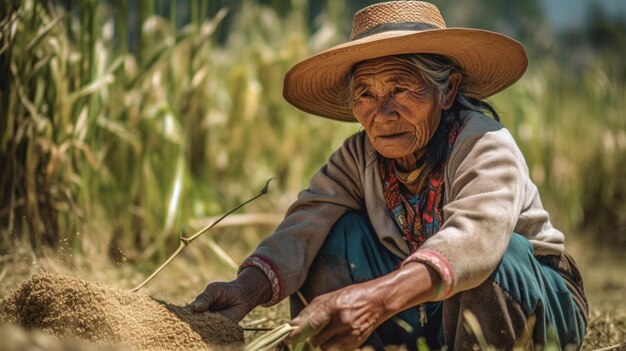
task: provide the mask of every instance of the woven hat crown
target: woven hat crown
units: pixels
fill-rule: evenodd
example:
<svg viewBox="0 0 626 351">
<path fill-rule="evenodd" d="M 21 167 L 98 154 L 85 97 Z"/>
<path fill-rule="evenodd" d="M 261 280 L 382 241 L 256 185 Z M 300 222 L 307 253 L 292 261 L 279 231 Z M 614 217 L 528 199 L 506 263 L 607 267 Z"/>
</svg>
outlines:
<svg viewBox="0 0 626 351">
<path fill-rule="evenodd" d="M 394 23 L 398 24 L 407 23 L 416 23 L 425 25 L 432 28 L 441 29 L 446 28 L 446 24 L 438 8 L 434 5 L 426 2 L 418 1 L 391 1 L 372 5 L 365 8 L 356 13 L 353 20 L 352 31 L 350 37 L 350 41 L 363 36 L 368 32 L 380 26 Z"/>
</svg>

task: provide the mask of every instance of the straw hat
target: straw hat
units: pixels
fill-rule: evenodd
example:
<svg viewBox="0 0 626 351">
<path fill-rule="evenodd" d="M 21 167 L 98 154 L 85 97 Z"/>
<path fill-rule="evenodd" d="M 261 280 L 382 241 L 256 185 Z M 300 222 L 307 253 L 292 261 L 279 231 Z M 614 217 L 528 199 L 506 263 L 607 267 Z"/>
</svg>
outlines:
<svg viewBox="0 0 626 351">
<path fill-rule="evenodd" d="M 371 5 L 361 10 L 354 17 L 350 41 L 328 49 L 297 64 L 288 71 L 284 80 L 283 95 L 286 100 L 303 111 L 328 118 L 344 121 L 356 121 L 349 106 L 341 99 L 341 92 L 344 87 L 351 67 L 361 61 L 391 55 L 418 53 L 428 53 L 442 55 L 453 59 L 460 67 L 465 75 L 461 90 L 470 96 L 483 99 L 500 91 L 517 81 L 523 74 L 527 66 L 527 56 L 522 44 L 504 35 L 486 30 L 463 28 L 447 28 L 445 23 L 437 7 L 429 3 L 418 1 L 393 1 Z"/>
</svg>

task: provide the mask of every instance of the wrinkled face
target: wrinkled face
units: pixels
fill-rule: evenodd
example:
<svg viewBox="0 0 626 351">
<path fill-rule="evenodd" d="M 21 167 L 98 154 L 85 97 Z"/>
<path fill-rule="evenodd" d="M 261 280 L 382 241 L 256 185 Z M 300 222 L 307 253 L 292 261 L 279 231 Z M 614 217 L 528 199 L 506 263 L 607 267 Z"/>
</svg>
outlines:
<svg viewBox="0 0 626 351">
<path fill-rule="evenodd" d="M 408 63 L 393 57 L 385 57 L 362 62 L 356 67 L 353 77 L 353 112 L 358 121 L 362 124 L 370 141 L 378 152 L 387 158 L 400 159 L 421 154 L 433 135 L 439 124 L 441 116 L 441 110 L 436 97 L 434 88 L 428 85 L 420 75 L 415 67 Z"/>
</svg>

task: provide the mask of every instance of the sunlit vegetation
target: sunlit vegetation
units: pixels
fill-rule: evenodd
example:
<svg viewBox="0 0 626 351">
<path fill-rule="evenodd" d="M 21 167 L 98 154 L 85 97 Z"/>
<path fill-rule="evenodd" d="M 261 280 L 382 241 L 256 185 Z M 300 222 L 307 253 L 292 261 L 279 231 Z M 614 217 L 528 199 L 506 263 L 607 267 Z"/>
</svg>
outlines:
<svg viewBox="0 0 626 351">
<path fill-rule="evenodd" d="M 212 2 L 190 1 L 191 17 L 188 23 L 176 23 L 176 7 L 171 5 L 165 17 L 152 1 L 122 2 L 114 6 L 106 2 L 84 1 L 70 11 L 56 1 L 5 1 L 0 6 L 0 254 L 6 257 L 28 246 L 36 257 L 49 250 L 88 259 L 90 255 L 106 256 L 126 269 L 151 267 L 174 251 L 180 236 L 195 232 L 213 218 L 258 193 L 269 178 L 276 177 L 267 196 L 246 207 L 246 226 L 223 229 L 219 244 L 212 240 L 201 250 L 191 251 L 196 258 L 207 252 L 221 268 L 231 257 L 239 261 L 267 234 L 308 179 L 347 136 L 359 130 L 359 126 L 312 117 L 291 107 L 282 98 L 282 77 L 289 67 L 299 60 L 345 39 L 347 8 L 330 0 L 326 13 L 309 24 L 307 1 L 293 0 L 290 6 L 264 6 L 245 0 L 236 10 L 207 8 Z M 594 53 L 589 60 L 589 51 L 565 53 L 555 43 L 534 51 L 532 42 L 527 45 L 532 58 L 527 74 L 515 85 L 490 99 L 519 143 L 527 159 L 530 172 L 555 223 L 569 234 L 590 244 L 626 248 L 626 108 L 625 67 L 619 50 Z M 598 330 L 588 347 L 608 346 L 624 336 L 624 312 L 608 315 L 595 311 L 593 323 L 604 328 L 612 324 L 613 332 Z M 136 23 L 127 20 L 131 11 L 137 14 Z M 225 17 L 229 22 L 229 31 L 223 29 Z"/>
</svg>

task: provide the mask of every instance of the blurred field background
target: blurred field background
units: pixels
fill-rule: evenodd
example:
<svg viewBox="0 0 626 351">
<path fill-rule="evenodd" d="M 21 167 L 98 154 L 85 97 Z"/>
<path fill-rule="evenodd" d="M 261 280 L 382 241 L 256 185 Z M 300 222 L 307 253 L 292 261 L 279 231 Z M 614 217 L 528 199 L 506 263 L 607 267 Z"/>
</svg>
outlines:
<svg viewBox="0 0 626 351">
<path fill-rule="evenodd" d="M 295 62 L 347 39 L 354 11 L 376 1 L 248 0 L 229 1 L 69 0 L 11 0 L 0 2 L 0 299 L 5 296 L 37 268 L 66 272 L 126 289 L 139 283 L 177 247 L 180 236 L 190 235 L 226 211 L 258 193 L 268 179 L 274 177 L 269 192 L 191 245 L 144 290 L 153 295 L 179 304 L 192 300 L 209 281 L 234 278 L 236 266 L 272 229 L 310 177 L 347 136 L 359 130 L 359 126 L 312 117 L 293 108 L 282 100 L 282 76 Z M 570 2 L 560 9 L 581 14 L 574 24 L 563 25 L 558 11 L 539 1 L 435 1 L 450 26 L 470 26 L 502 32 L 524 42 L 531 60 L 527 73 L 517 84 L 490 99 L 519 143 L 554 223 L 567 234 L 568 246 L 581 265 L 592 309 L 590 330 L 584 349 L 605 348 L 626 341 L 626 258 L 626 103 L 626 15 L 621 3 L 608 0 Z M 257 310 L 243 322 L 247 326 L 273 326 L 287 317 L 284 304 L 277 308 Z"/>
</svg>

